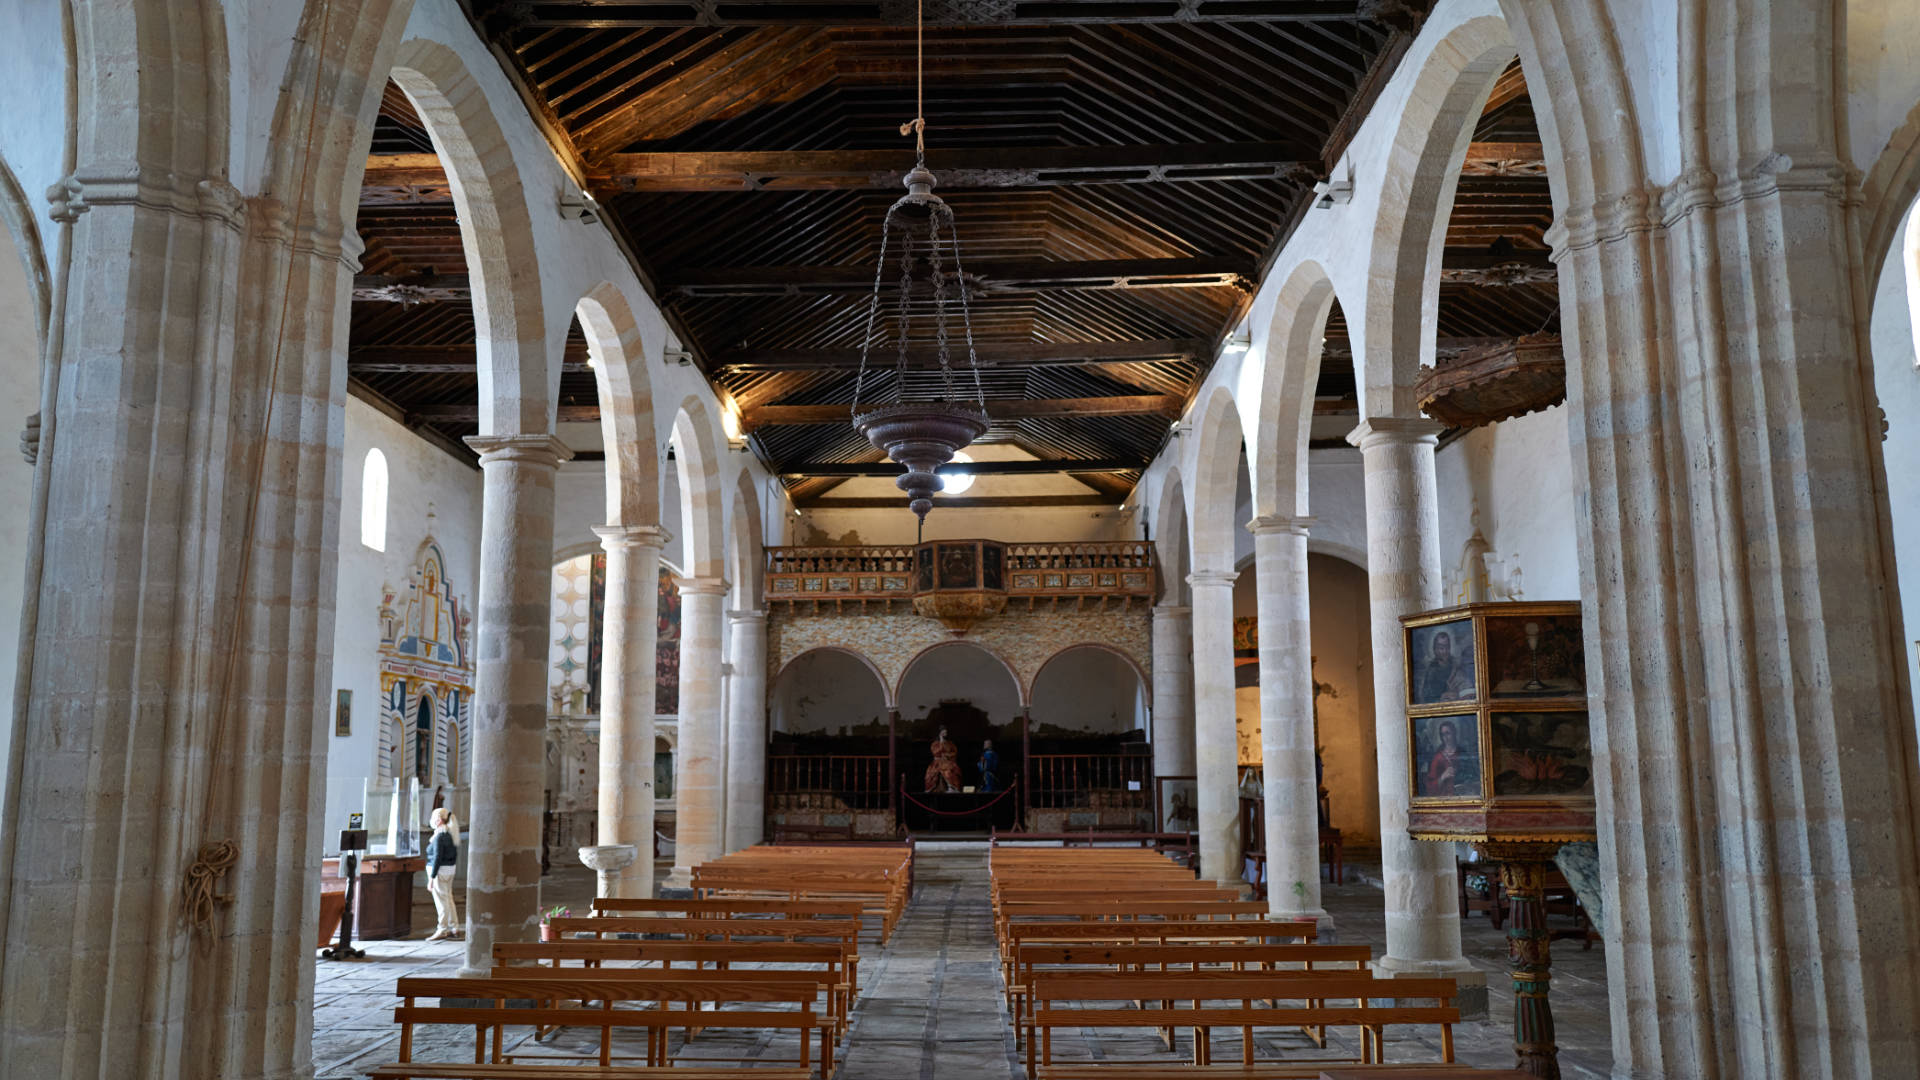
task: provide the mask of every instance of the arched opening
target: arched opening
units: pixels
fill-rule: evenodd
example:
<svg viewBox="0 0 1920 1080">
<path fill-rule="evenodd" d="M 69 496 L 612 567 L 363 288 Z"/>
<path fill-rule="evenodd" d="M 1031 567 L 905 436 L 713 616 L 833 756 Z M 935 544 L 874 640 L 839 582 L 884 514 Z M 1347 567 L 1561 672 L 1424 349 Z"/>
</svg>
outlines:
<svg viewBox="0 0 1920 1080">
<path fill-rule="evenodd" d="M 898 760 L 885 684 L 870 659 L 843 649 L 824 648 L 808 650 L 790 660 L 774 678 L 768 697 L 771 730 L 766 760 L 766 836 L 800 838 L 812 831 L 863 836 L 887 836 L 893 833 L 893 766 Z"/>
<path fill-rule="evenodd" d="M 413 730 L 412 760 L 414 764 L 414 777 L 423 788 L 430 788 L 434 781 L 434 738 L 437 727 L 435 720 L 435 699 L 431 693 L 423 692 L 417 701 Z"/>
<path fill-rule="evenodd" d="M 450 786 L 462 786 L 462 739 L 461 730 L 457 720 L 457 709 L 450 707 L 450 714 L 444 722 L 443 741 L 443 765 L 442 782 Z"/>
<path fill-rule="evenodd" d="M 360 526 L 360 541 L 363 546 L 378 552 L 385 552 L 388 508 L 388 471 L 386 457 L 380 449 L 376 447 L 368 449 L 362 471 Z"/>
<path fill-rule="evenodd" d="M 34 471 L 38 456 L 38 432 L 47 275 L 33 230 L 33 209 L 18 188 L 10 168 L 0 162 L 0 386 L 7 388 L 0 409 L 0 435 L 20 433 L 20 452 L 0 458 L 0 504 L 12 509 L 0 517 L 0 612 L 9 613 L 0 620 L 0 697 L 9 718 L 13 717 L 21 620 L 17 617 L 26 602 L 25 579 L 31 540 Z M 12 769 L 10 758 L 14 723 L 0 723 L 0 808 L 5 807 Z"/>
<path fill-rule="evenodd" d="M 1242 836 L 1236 756 L 1240 690 L 1236 685 L 1235 622 L 1256 614 L 1240 596 L 1253 588 L 1249 566 L 1253 539 L 1244 527 L 1252 518 L 1251 480 L 1245 457 L 1240 413 L 1230 391 L 1220 386 L 1205 401 L 1199 413 L 1194 447 L 1191 523 L 1194 572 L 1191 579 L 1193 636 L 1196 815 L 1202 866 L 1207 877 L 1226 886 L 1242 881 Z M 1253 697 L 1252 714 L 1258 716 L 1257 691 Z"/>
<path fill-rule="evenodd" d="M 1021 775 L 1025 715 L 1020 685 L 1011 667 L 999 656 L 971 642 L 947 642 L 924 650 L 907 666 L 899 681 L 896 700 L 901 715 L 899 772 L 904 782 L 902 818 L 913 832 L 970 832 L 1011 827 L 1017 818 L 1017 798 L 980 792 L 982 752 L 990 740 L 998 757 L 998 772 L 1009 778 Z"/>
<path fill-rule="evenodd" d="M 1879 265 L 1870 326 L 1875 391 L 1887 423 L 1882 448 L 1895 559 L 1900 583 L 1900 605 L 1906 632 L 1903 641 L 1909 686 L 1920 686 L 1920 604 L 1920 290 L 1920 199 L 1914 201 Z M 1920 724 L 1920 697 L 1915 696 L 1916 722 Z"/>
<path fill-rule="evenodd" d="M 1135 664 L 1119 652 L 1100 646 L 1080 644 L 1050 656 L 1033 679 L 1030 713 L 1029 758 L 1024 774 L 1030 786 L 1027 796 L 1029 828 L 1041 833 L 1087 828 L 1114 831 L 1149 830 L 1153 820 L 1153 758 L 1148 736 L 1150 689 Z"/>
</svg>

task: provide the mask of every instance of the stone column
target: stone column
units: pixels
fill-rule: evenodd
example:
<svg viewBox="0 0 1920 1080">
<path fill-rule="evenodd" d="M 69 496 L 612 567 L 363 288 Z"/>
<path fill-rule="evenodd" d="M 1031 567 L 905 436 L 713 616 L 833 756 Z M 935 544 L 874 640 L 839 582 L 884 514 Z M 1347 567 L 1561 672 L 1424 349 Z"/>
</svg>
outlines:
<svg viewBox="0 0 1920 1080">
<path fill-rule="evenodd" d="M 655 691 L 659 552 L 670 537 L 658 527 L 609 525 L 594 528 L 607 554 L 603 663 L 601 676 L 598 808 L 599 837 L 604 845 L 627 844 L 644 854 L 618 871 L 617 896 L 650 898 L 653 894 Z"/>
<path fill-rule="evenodd" d="M 1307 566 L 1307 534 L 1312 518 L 1270 515 L 1248 523 L 1255 540 L 1265 835 L 1270 909 L 1275 916 L 1316 919 L 1325 934 L 1332 923 L 1321 903 L 1319 864 L 1318 785 L 1316 773 L 1310 614 Z"/>
<path fill-rule="evenodd" d="M 764 837 L 767 734 L 766 685 L 767 617 L 765 611 L 729 611 L 728 616 L 732 651 L 728 726 L 726 848 L 730 853 L 759 843 Z"/>
<path fill-rule="evenodd" d="M 539 913 L 553 528 L 555 474 L 571 452 L 552 434 L 472 436 L 465 441 L 479 453 L 484 479 L 473 724 L 471 815 L 463 861 L 467 868 L 467 921 L 465 975 L 480 976 L 491 970 L 494 943 L 531 940 L 536 936 Z"/>
<path fill-rule="evenodd" d="M 729 584 L 720 577 L 685 578 L 679 586 L 682 603 L 678 755 L 677 760 L 675 865 L 665 885 L 675 888 L 688 888 L 693 868 L 722 854 L 723 775 L 720 770 L 726 732 L 721 714 L 721 678 L 722 608 Z"/>
<path fill-rule="evenodd" d="M 1152 637 L 1152 726 L 1154 773 L 1160 776 L 1191 776 L 1194 770 L 1194 701 L 1192 608 L 1185 606 L 1161 604 L 1153 608 Z"/>
<path fill-rule="evenodd" d="M 1406 693 L 1400 616 L 1441 606 L 1443 589 L 1438 548 L 1435 448 L 1442 425 L 1428 419 L 1379 417 L 1364 422 L 1347 437 L 1363 454 L 1382 845 L 1382 864 L 1386 902 L 1386 950 L 1375 966 L 1382 975 L 1413 977 L 1439 975 L 1462 979 L 1462 1008 L 1485 1012 L 1484 974 L 1476 972 L 1462 956 L 1453 845 L 1411 840 L 1407 833 L 1409 760 L 1405 713 Z M 1476 975 L 1479 991 L 1474 995 L 1466 982 Z"/>
<path fill-rule="evenodd" d="M 1188 577 L 1191 588 L 1194 690 L 1195 772 L 1197 783 L 1198 838 L 1203 876 L 1222 885 L 1240 886 L 1243 881 L 1238 796 L 1236 719 L 1232 640 L 1234 572 L 1196 572 Z"/>
</svg>

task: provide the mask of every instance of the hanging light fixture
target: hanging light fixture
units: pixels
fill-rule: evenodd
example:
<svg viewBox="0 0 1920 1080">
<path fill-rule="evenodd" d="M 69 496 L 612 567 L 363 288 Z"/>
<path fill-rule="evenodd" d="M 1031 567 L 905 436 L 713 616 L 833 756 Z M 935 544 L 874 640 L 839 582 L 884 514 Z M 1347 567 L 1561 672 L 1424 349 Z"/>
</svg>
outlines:
<svg viewBox="0 0 1920 1080">
<path fill-rule="evenodd" d="M 943 487 L 936 470 L 990 428 L 971 330 L 968 292 L 952 210 L 933 190 L 937 180 L 925 164 L 923 23 L 916 17 L 917 117 L 901 127 L 901 135 L 914 134 L 917 164 L 903 177 L 907 192 L 887 210 L 851 414 L 852 425 L 879 450 L 908 469 L 895 483 L 905 492 L 922 528 L 934 494 Z M 868 358 L 874 343 L 890 247 L 896 230 L 900 235 L 895 377 L 890 400 L 862 409 Z M 907 376 L 911 321 L 915 299 L 931 299 L 940 382 L 938 397 L 910 397 Z M 950 299 L 957 300 L 973 388 L 971 398 L 956 398 L 948 323 Z M 948 273 L 944 249 L 951 250 L 952 271 Z"/>
</svg>

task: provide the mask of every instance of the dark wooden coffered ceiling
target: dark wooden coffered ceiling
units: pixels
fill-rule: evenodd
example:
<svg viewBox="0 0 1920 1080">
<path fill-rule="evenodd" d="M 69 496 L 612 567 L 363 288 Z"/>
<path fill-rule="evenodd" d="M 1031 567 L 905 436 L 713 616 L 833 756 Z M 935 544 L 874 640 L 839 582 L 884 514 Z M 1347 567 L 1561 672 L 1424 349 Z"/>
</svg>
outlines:
<svg viewBox="0 0 1920 1080">
<path fill-rule="evenodd" d="M 974 297 L 972 321 L 997 440 L 1013 443 L 1103 495 L 1124 496 L 1160 446 L 1221 342 L 1239 326 L 1255 287 L 1417 27 L 1419 5 L 1346 0 L 1144 0 L 1132 2 L 945 0 L 927 6 L 927 157 L 953 210 Z M 913 155 L 898 126 L 914 115 L 912 3 L 512 2 L 469 0 L 470 13 L 520 83 L 560 153 L 577 167 L 690 354 L 717 389 L 737 404 L 755 449 L 803 504 L 852 474 L 888 469 L 846 423 L 883 216 Z M 369 164 L 359 224 L 369 246 L 357 287 L 349 365 L 356 387 L 417 427 L 452 438 L 474 432 L 473 323 L 453 206 L 431 145 L 403 95 L 390 86 Z M 1486 287 L 1471 277 L 1490 251 L 1538 259 L 1549 210 L 1537 143 L 1516 67 L 1498 90 L 1477 138 L 1476 154 L 1519 158 L 1463 180 L 1447 255 L 1467 276 L 1443 287 L 1442 338 L 1531 332 L 1553 308 L 1552 285 Z M 562 380 L 563 420 L 597 416 L 584 342 L 575 328 Z M 1323 412 L 1352 406 L 1352 364 L 1341 365 L 1335 323 L 1321 392 Z M 912 367 L 931 364 L 930 331 L 916 319 Z M 881 392 L 892 383 L 891 354 L 882 357 Z"/>
</svg>

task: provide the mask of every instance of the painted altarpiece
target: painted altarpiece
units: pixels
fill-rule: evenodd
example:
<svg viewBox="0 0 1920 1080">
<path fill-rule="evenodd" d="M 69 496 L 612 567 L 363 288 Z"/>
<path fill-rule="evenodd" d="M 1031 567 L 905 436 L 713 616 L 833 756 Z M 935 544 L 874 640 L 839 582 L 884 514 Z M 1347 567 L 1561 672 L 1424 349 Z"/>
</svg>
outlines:
<svg viewBox="0 0 1920 1080">
<path fill-rule="evenodd" d="M 426 792 L 444 786 L 448 796 L 465 788 L 468 771 L 473 671 L 469 643 L 472 614 L 463 600 L 455 596 L 447 579 L 445 556 L 431 535 L 419 548 L 404 586 L 383 585 L 380 610 L 379 679 L 380 776 L 382 780 L 417 778 Z"/>
</svg>

